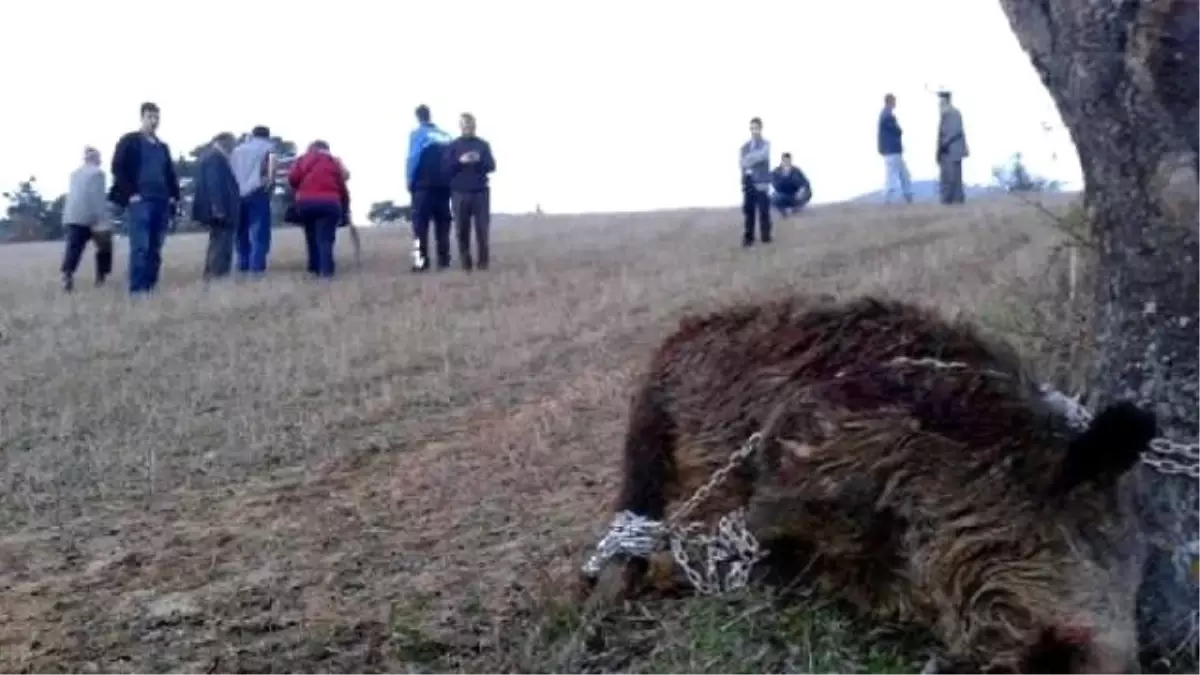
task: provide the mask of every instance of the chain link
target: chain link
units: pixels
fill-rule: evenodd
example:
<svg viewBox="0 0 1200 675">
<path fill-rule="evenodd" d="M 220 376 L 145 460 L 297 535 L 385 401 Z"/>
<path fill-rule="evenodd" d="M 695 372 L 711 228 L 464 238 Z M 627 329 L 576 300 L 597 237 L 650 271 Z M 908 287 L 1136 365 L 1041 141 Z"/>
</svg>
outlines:
<svg viewBox="0 0 1200 675">
<path fill-rule="evenodd" d="M 773 428 L 773 422 L 769 422 L 764 429 L 751 435 L 739 449 L 677 510 L 664 521 L 655 520 L 627 511 L 617 513 L 608 531 L 581 570 L 594 579 L 606 561 L 621 553 L 645 559 L 665 546 L 698 594 L 708 595 L 733 591 L 745 587 L 753 567 L 767 553 L 746 526 L 744 508 L 738 508 L 720 517 L 712 534 L 703 532 L 703 523 L 680 524 L 703 502 L 744 462 L 757 453 Z M 1180 443 L 1159 436 L 1152 440 L 1141 461 L 1159 473 L 1200 478 L 1200 444 Z M 1042 397 L 1066 417 L 1069 424 L 1076 428 L 1086 428 L 1093 416 L 1078 400 L 1045 384 L 1041 386 Z M 973 366 L 962 362 L 948 362 L 933 358 L 896 357 L 887 363 L 896 366 L 906 365 L 948 370 L 965 370 Z M 998 377 L 1009 377 L 1005 373 L 981 368 L 981 374 Z M 693 563 L 695 557 L 703 560 Z"/>
<path fill-rule="evenodd" d="M 761 431 L 752 434 L 740 448 L 677 510 L 664 523 L 625 511 L 617 513 L 608 531 L 582 569 L 587 576 L 594 579 L 605 562 L 620 553 L 644 559 L 665 546 L 696 591 L 704 596 L 742 589 L 748 582 L 753 566 L 765 556 L 765 552 L 746 527 L 744 509 L 737 509 L 720 517 L 713 534 L 702 532 L 703 523 L 680 524 L 723 483 L 734 470 L 760 450 L 765 434 Z"/>
</svg>

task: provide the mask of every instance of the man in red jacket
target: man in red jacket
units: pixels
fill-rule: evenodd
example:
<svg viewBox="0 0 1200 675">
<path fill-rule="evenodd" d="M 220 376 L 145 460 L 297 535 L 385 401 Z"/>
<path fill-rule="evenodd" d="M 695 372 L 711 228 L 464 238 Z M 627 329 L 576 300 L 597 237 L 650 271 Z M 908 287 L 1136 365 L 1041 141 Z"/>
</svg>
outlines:
<svg viewBox="0 0 1200 675">
<path fill-rule="evenodd" d="M 333 251 L 338 227 L 344 219 L 343 204 L 348 201 L 346 183 L 349 175 L 341 161 L 331 154 L 328 143 L 318 140 L 311 144 L 305 154 L 296 160 L 289 172 L 288 181 L 294 192 L 295 198 L 294 208 L 296 217 L 304 228 L 308 261 L 308 271 L 316 276 L 326 278 L 334 276 L 335 267 Z"/>
</svg>

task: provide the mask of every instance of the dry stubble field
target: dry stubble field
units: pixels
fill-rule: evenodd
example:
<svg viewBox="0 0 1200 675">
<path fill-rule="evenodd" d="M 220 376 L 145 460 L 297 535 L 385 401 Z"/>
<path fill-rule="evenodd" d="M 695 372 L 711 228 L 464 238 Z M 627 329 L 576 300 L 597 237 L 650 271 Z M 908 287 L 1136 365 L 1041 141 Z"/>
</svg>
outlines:
<svg viewBox="0 0 1200 675">
<path fill-rule="evenodd" d="M 164 671 L 631 670 L 676 672 L 914 670 L 924 658 L 919 640 L 882 627 L 859 626 L 821 599 L 781 601 L 763 589 L 720 600 L 667 599 L 630 604 L 601 616 L 583 617 L 563 600 L 568 580 L 604 528 L 615 487 L 628 391 L 648 353 L 684 310 L 774 292 L 893 293 L 976 315 L 1038 356 L 1046 353 L 1042 316 L 1060 316 L 1060 258 L 1050 255 L 1061 236 L 1043 214 L 1021 202 L 1000 198 L 956 208 L 835 205 L 780 224 L 776 244 L 745 251 L 738 248 L 739 216 L 732 210 L 500 219 L 495 228 L 495 264 L 489 273 L 408 275 L 406 230 L 364 231 L 362 268 L 352 265 L 348 241 L 339 242 L 340 279 L 326 285 L 304 279 L 299 233 L 278 230 L 269 279 L 204 287 L 198 280 L 204 238 L 175 236 L 167 242 L 160 294 L 131 303 L 122 286 L 92 289 L 90 251 L 75 295 L 56 290 L 59 243 L 0 248 L 0 481 L 0 671 Z M 128 251 L 118 247 L 118 278 Z"/>
</svg>

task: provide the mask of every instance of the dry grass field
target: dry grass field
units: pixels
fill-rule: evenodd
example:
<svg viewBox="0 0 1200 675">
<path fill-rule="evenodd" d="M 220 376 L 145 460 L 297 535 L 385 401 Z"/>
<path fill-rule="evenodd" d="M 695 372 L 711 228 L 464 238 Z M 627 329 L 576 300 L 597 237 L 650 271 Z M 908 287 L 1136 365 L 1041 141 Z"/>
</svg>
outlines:
<svg viewBox="0 0 1200 675">
<path fill-rule="evenodd" d="M 760 588 L 727 598 L 647 600 L 586 618 L 565 601 L 568 582 L 608 523 L 630 383 L 652 349 L 683 312 L 753 295 L 783 292 L 888 293 L 966 312 L 1013 339 L 1059 382 L 1074 372 L 1071 309 L 1063 305 L 1061 235 L 1043 213 L 1021 202 L 1001 197 L 960 207 L 834 205 L 779 224 L 776 244 L 741 250 L 739 214 L 731 210 L 498 219 L 491 272 L 414 275 L 407 272 L 407 230 L 364 231 L 362 267 L 353 265 L 348 239 L 339 240 L 339 278 L 328 284 L 305 279 L 298 231 L 278 231 L 270 277 L 254 282 L 200 283 L 204 238 L 178 235 L 167 242 L 161 292 L 132 302 L 124 292 L 124 244 L 112 288 L 92 289 L 90 249 L 74 295 L 57 290 L 58 243 L 0 248 L 0 671 L 244 671 L 631 670 L 657 672 L 836 671 L 912 672 L 925 660 L 921 637 L 878 626 L 860 626 L 823 598 L 783 600 Z"/>
</svg>

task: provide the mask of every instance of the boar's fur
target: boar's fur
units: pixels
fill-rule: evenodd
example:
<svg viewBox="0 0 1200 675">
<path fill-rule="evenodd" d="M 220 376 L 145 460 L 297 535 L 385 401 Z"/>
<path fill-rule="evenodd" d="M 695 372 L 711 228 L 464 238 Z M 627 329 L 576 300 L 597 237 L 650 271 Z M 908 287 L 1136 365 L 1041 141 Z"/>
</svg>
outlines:
<svg viewBox="0 0 1200 675">
<path fill-rule="evenodd" d="M 632 400 L 624 451 L 624 481 L 616 508 L 656 519 L 699 487 L 771 416 L 773 432 L 758 456 L 742 465 L 691 517 L 708 522 L 736 507 L 747 507 L 747 526 L 771 552 L 800 553 L 811 584 L 878 619 L 926 626 L 940 639 L 952 668 L 1032 672 L 1116 672 L 1136 665 L 1135 604 L 1141 561 L 1139 533 L 1132 511 L 1133 465 L 1156 432 L 1153 415 L 1122 402 L 1101 411 L 1086 431 L 1071 431 L 1061 413 L 1045 401 L 1012 349 L 984 338 L 973 326 L 903 302 L 868 297 L 847 301 L 787 298 L 685 319 L 660 347 Z M 645 572 L 644 561 L 622 567 L 634 576 Z"/>
</svg>

